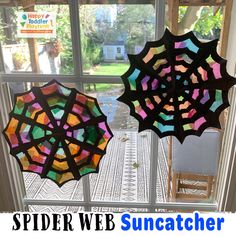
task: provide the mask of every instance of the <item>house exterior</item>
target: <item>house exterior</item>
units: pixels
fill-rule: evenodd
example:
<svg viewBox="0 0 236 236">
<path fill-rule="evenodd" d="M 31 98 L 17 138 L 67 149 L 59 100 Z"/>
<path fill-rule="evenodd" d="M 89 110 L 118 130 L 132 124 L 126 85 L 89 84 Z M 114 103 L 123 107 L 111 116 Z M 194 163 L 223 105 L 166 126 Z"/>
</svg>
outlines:
<svg viewBox="0 0 236 236">
<path fill-rule="evenodd" d="M 121 60 L 125 60 L 126 56 L 125 51 L 124 41 L 115 41 L 117 42 L 104 43 L 103 47 L 103 57 L 104 61 L 112 61 Z"/>
</svg>

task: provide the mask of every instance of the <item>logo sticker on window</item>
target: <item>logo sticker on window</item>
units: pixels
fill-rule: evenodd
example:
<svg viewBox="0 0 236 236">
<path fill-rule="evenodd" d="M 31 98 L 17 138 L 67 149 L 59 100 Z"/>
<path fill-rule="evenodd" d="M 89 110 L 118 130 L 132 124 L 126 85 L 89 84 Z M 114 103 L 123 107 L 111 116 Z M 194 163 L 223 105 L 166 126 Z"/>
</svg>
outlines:
<svg viewBox="0 0 236 236">
<path fill-rule="evenodd" d="M 56 14 L 52 12 L 18 12 L 18 19 L 17 36 L 20 38 L 55 38 L 56 36 Z"/>
</svg>

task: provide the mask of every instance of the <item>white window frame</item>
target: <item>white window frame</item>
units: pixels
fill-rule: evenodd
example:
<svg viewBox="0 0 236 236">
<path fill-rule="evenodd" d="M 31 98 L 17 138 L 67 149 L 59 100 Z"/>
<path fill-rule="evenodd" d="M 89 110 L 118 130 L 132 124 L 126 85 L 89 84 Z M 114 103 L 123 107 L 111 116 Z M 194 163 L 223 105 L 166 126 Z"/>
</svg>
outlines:
<svg viewBox="0 0 236 236">
<path fill-rule="evenodd" d="M 9 187 L 14 206 L 14 210 L 20 210 L 27 209 L 27 205 L 40 205 L 75 206 L 83 206 L 85 211 L 90 211 L 93 206 L 100 207 L 140 208 L 146 208 L 150 213 L 160 209 L 177 210 L 190 210 L 213 211 L 221 209 L 223 205 L 220 205 L 221 199 L 226 190 L 223 180 L 224 179 L 220 174 L 219 185 L 221 188 L 221 195 L 219 192 L 219 188 L 216 196 L 216 201 L 212 203 L 196 203 L 174 202 L 156 202 L 156 186 L 157 172 L 158 138 L 152 131 L 151 140 L 150 171 L 149 200 L 147 203 L 116 202 L 91 201 L 89 176 L 82 177 L 84 199 L 83 201 L 75 200 L 40 200 L 27 198 L 25 195 L 25 191 L 24 182 L 20 171 L 16 164 L 15 160 L 9 157 L 9 152 L 5 142 L 4 142 L 1 134 L 0 139 L 0 153 L 3 153 L 4 158 L 0 161 L 0 165 L 3 160 L 7 167 L 4 171 L 7 173 L 7 177 L 11 183 Z M 75 83 L 77 87 L 82 92 L 84 83 L 110 83 L 121 84 L 122 82 L 120 77 L 116 76 L 100 76 L 84 75 L 82 67 L 81 54 L 80 41 L 80 28 L 78 2 L 74 0 L 69 0 L 70 18 L 71 25 L 72 43 L 74 70 L 74 75 L 45 75 L 28 73 L 0 74 L 0 94 L 3 94 L 0 98 L 0 105 L 2 109 L 0 115 L 5 118 L 0 120 L 0 127 L 4 127 L 8 121 L 6 115 L 11 109 L 11 104 L 7 97 L 9 98 L 10 94 L 6 87 L 7 82 L 48 82 L 53 79 L 55 79 L 63 83 Z M 156 0 L 155 8 L 156 16 L 156 24 L 155 37 L 156 39 L 160 38 L 164 31 L 165 11 L 165 0 Z M 235 159 L 231 154 L 227 156 L 227 161 L 232 163 Z M 231 117 L 236 115 L 236 111 L 234 110 L 231 115 Z M 227 169 L 224 165 L 226 173 L 229 171 L 229 165 Z M 226 139 L 231 136 L 226 132 Z M 236 132 L 233 137 L 236 138 Z M 232 97 L 235 99 L 236 95 Z"/>
</svg>

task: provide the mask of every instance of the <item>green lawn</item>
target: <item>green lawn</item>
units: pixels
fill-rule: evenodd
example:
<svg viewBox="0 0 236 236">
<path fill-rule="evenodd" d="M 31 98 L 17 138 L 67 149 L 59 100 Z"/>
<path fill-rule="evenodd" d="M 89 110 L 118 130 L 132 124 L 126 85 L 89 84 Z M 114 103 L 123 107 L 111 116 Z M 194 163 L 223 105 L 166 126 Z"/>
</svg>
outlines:
<svg viewBox="0 0 236 236">
<path fill-rule="evenodd" d="M 100 84 L 96 84 L 96 92 L 109 92 L 114 89 L 118 89 L 116 88 L 122 89 L 123 87 L 123 85 L 121 84 L 104 84 L 98 83 Z M 94 88 L 92 85 L 91 87 L 94 92 Z M 84 88 L 88 89 L 87 87 Z M 88 90 L 87 92 L 89 92 Z"/>
<path fill-rule="evenodd" d="M 128 69 L 129 68 L 129 64 L 123 63 L 102 63 L 96 67 L 93 72 L 92 75 L 111 75 L 120 76 L 125 73 Z"/>
<path fill-rule="evenodd" d="M 109 84 L 101 83 L 97 83 L 95 86 L 96 86 L 96 90 L 95 91 L 94 85 L 95 84 L 90 84 L 90 88 L 87 83 L 85 86 L 85 91 L 86 93 L 93 92 L 107 92 L 107 91 L 109 92 L 114 89 L 119 89 L 117 88 L 122 89 L 123 87 L 123 85 L 121 84 Z"/>
<path fill-rule="evenodd" d="M 120 76 L 125 73 L 128 69 L 129 68 L 129 64 L 123 63 L 101 63 L 101 64 L 93 68 L 93 72 L 90 74 L 95 75 L 111 75 Z M 96 83 L 96 92 L 101 92 L 110 91 L 113 89 L 119 88 L 122 89 L 124 85 L 120 84 L 112 84 L 100 83 Z M 94 86 L 94 84 L 90 84 L 90 88 L 87 83 L 87 85 L 85 85 L 85 87 L 86 92 L 93 92 L 95 91 Z"/>
</svg>

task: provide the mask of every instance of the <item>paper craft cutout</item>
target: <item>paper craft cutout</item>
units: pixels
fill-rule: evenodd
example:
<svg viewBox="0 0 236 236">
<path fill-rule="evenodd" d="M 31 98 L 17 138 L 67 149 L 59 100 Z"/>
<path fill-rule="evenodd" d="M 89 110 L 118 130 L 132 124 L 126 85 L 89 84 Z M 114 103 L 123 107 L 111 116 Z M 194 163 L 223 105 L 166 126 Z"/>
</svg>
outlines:
<svg viewBox="0 0 236 236">
<path fill-rule="evenodd" d="M 220 57 L 217 53 L 216 49 L 218 40 L 216 40 L 206 43 L 202 43 L 196 38 L 192 32 L 179 36 L 175 36 L 166 30 L 163 36 L 160 40 L 153 42 L 147 42 L 140 54 L 136 55 L 129 55 L 130 67 L 122 77 L 125 88 L 123 95 L 117 99 L 130 107 L 130 114 L 139 121 L 139 132 L 148 129 L 155 131 L 160 138 L 170 135 L 173 135 L 182 143 L 187 135 L 195 135 L 200 136 L 205 129 L 209 127 L 220 128 L 219 116 L 222 111 L 229 106 L 228 97 L 228 90 L 236 83 L 236 79 L 228 74 L 226 70 L 226 60 Z"/>
<path fill-rule="evenodd" d="M 107 144 L 113 135 L 107 123 L 107 119 L 100 109 L 96 99 L 85 95 L 72 88 L 68 88 L 54 80 L 41 87 L 33 87 L 30 91 L 16 95 L 14 107 L 10 114 L 10 120 L 3 133 L 10 147 L 10 152 L 17 160 L 22 171 L 33 172 L 38 174 L 43 178 L 48 178 L 52 180 L 60 186 L 70 180 L 78 180 L 83 176 L 90 173 L 97 173 L 99 169 L 99 163 L 106 151 Z"/>
</svg>

